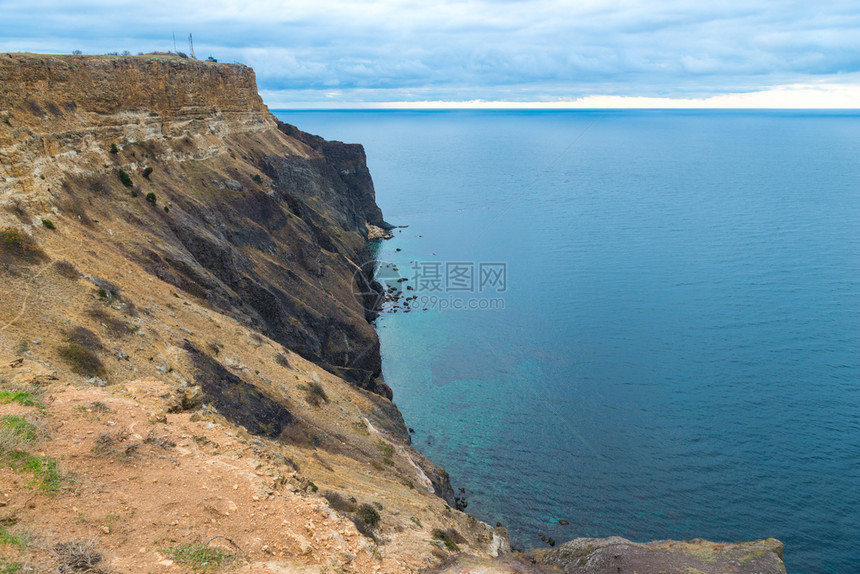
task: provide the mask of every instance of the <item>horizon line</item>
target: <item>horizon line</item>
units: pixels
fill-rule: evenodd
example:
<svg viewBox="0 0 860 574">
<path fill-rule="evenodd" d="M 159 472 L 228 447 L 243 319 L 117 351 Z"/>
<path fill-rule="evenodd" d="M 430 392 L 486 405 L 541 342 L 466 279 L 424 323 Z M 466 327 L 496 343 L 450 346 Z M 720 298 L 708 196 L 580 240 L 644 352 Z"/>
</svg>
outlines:
<svg viewBox="0 0 860 574">
<path fill-rule="evenodd" d="M 259 90 L 270 109 L 297 110 L 422 110 L 590 110 L 634 109 L 645 110 L 681 110 L 685 109 L 746 110 L 860 110 L 860 84 L 795 84 L 774 87 L 756 91 L 728 93 L 695 98 L 605 95 L 591 95 L 578 98 L 524 101 L 474 99 L 466 100 L 374 101 L 352 101 L 343 93 L 330 93 L 328 101 L 289 101 L 289 90 Z"/>
</svg>

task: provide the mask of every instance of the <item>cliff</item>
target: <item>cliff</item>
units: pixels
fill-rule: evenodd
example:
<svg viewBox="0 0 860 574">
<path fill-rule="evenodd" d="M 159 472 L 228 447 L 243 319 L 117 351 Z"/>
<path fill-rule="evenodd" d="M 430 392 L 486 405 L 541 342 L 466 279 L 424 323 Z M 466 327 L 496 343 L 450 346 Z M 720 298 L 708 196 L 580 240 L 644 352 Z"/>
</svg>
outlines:
<svg viewBox="0 0 860 574">
<path fill-rule="evenodd" d="M 486 556 L 505 546 L 505 535 L 456 510 L 447 474 L 416 452 L 380 372 L 379 344 L 359 285 L 369 284 L 368 226 L 385 226 L 361 146 L 326 141 L 277 121 L 262 104 L 250 68 L 161 57 L 116 58 L 1 54 L 0 59 L 0 517 L 2 555 L 38 571 L 81 569 L 130 572 L 192 569 L 194 552 L 222 551 L 231 571 L 412 571 L 435 564 L 451 552 L 432 532 L 456 531 L 460 546 Z M 100 557 L 100 562 L 75 562 L 75 549 Z"/>
<path fill-rule="evenodd" d="M 378 338 L 371 324 L 368 235 L 386 228 L 361 146 L 328 141 L 276 120 L 262 104 L 251 68 L 161 56 L 119 57 L 0 55 L 0 571 L 177 572 L 211 569 L 256 572 L 666 572 L 783 571 L 778 541 L 726 546 L 707 542 L 637 544 L 619 539 L 578 539 L 553 549 L 493 559 L 508 550 L 507 535 L 457 510 L 447 473 L 417 453 L 381 374 Z"/>
<path fill-rule="evenodd" d="M 8 54 L 0 57 L 0 78 L 4 108 L 0 112 L 0 197 L 6 206 L 76 216 L 101 221 L 134 217 L 147 228 L 149 241 L 124 241 L 126 256 L 138 261 L 149 273 L 246 322 L 292 350 L 351 381 L 390 398 L 390 391 L 380 380 L 378 340 L 352 290 L 352 275 L 371 258 L 366 248 L 367 224 L 384 225 L 360 146 L 329 142 L 315 150 L 295 137 L 286 137 L 257 94 L 253 70 L 244 66 L 158 58 L 37 57 Z M 135 211 L 142 201 L 129 197 L 132 189 L 142 197 L 155 192 L 160 205 L 169 205 L 170 215 L 154 210 Z M 118 175 L 121 170 L 129 175 L 132 187 L 125 190 Z"/>
</svg>

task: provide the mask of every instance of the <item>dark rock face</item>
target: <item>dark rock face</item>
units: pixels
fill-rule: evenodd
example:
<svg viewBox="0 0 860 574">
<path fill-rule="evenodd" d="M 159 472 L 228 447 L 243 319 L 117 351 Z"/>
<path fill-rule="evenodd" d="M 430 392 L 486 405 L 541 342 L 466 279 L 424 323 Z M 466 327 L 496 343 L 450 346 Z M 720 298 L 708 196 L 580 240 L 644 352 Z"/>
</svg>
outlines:
<svg viewBox="0 0 860 574">
<path fill-rule="evenodd" d="M 315 171 L 322 165 L 329 181 L 335 183 L 334 193 L 325 193 L 324 197 L 326 201 L 333 201 L 332 205 L 337 205 L 338 212 L 345 215 L 345 219 L 349 221 L 348 228 L 354 231 L 364 232 L 364 222 L 389 230 L 392 226 L 384 221 L 381 210 L 376 204 L 375 193 L 371 176 L 366 164 L 366 155 L 363 147 L 359 144 L 347 144 L 337 141 L 329 141 L 322 138 L 302 131 L 294 126 L 278 121 L 278 129 L 285 134 L 298 140 L 310 147 L 320 155 L 320 159 L 297 163 L 289 162 L 273 166 L 279 180 L 289 182 L 292 178 L 283 176 L 291 173 L 295 175 L 306 171 L 305 167 L 308 163 L 316 165 Z M 301 186 L 288 185 L 297 190 Z"/>
<path fill-rule="evenodd" d="M 185 347 L 197 372 L 196 382 L 202 389 L 200 400 L 215 407 L 217 411 L 233 423 L 244 426 L 249 433 L 272 438 L 278 438 L 285 426 L 292 422 L 292 416 L 281 404 L 268 397 L 256 387 L 246 382 L 226 369 L 219 363 L 195 347 L 189 342 L 185 340 Z"/>
</svg>

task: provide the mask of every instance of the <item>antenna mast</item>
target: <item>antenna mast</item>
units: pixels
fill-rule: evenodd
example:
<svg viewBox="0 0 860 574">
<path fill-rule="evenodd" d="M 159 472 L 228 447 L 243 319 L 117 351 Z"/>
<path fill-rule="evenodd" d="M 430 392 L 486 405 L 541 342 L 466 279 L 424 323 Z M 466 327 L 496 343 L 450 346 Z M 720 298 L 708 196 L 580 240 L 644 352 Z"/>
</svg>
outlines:
<svg viewBox="0 0 860 574">
<path fill-rule="evenodd" d="M 173 41 L 174 53 L 178 52 L 177 51 L 176 46 L 175 31 L 173 34 Z"/>
<path fill-rule="evenodd" d="M 196 59 L 194 53 L 193 42 L 192 35 L 190 32 L 188 37 L 190 50 L 190 55 L 191 59 Z"/>
</svg>

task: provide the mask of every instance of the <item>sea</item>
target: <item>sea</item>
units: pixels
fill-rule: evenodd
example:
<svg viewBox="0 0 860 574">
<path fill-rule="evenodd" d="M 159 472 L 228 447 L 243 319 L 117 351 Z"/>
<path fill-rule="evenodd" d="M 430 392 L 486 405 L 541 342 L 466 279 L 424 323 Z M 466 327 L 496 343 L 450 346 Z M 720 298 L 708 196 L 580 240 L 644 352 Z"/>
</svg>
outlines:
<svg viewBox="0 0 860 574">
<path fill-rule="evenodd" d="M 749 110 L 375 111 L 277 111 L 278 118 L 326 138 L 363 144 L 385 219 L 399 228 L 376 248 L 383 280 L 403 294 L 375 321 L 381 340 L 385 378 L 421 452 L 447 471 L 475 518 L 507 527 L 515 547 L 544 546 L 582 536 L 621 536 L 635 541 L 702 538 L 715 541 L 742 541 L 774 537 L 786 544 L 784 559 L 789 573 L 849 573 L 860 565 L 860 113 L 853 111 L 771 111 Z"/>
</svg>

